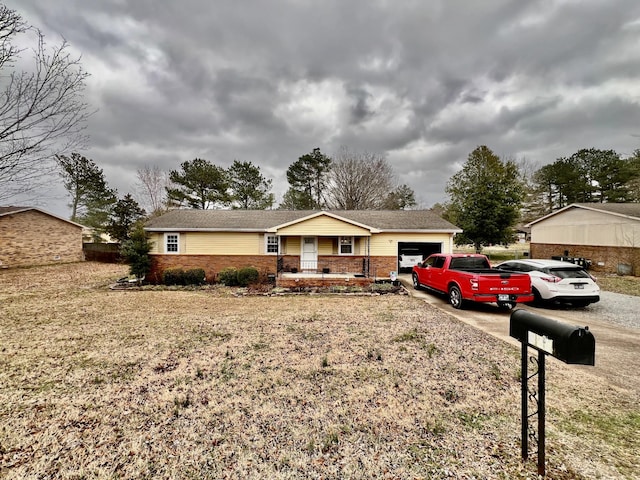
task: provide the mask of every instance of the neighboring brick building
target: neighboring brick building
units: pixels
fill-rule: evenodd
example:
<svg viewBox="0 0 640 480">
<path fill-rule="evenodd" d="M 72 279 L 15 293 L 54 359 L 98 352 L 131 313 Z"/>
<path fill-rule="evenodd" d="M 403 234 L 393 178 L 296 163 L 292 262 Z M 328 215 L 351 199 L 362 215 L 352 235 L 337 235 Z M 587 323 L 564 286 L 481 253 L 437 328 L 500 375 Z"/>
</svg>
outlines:
<svg viewBox="0 0 640 480">
<path fill-rule="evenodd" d="M 554 256 L 565 256 L 590 260 L 592 270 L 601 272 L 640 275 L 640 203 L 574 203 L 528 224 L 531 228 L 531 258 L 550 258 Z"/>
<path fill-rule="evenodd" d="M 32 207 L 0 207 L 0 268 L 4 268 L 74 262 L 83 260 L 82 225 L 70 221 L 56 216 L 40 209 Z"/>
</svg>

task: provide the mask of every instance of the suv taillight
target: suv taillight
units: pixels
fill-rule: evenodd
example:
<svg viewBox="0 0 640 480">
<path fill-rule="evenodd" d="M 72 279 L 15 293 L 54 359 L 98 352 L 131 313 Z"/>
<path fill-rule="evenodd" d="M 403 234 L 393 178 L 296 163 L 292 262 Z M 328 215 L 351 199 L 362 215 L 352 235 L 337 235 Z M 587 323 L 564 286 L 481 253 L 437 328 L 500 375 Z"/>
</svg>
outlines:
<svg viewBox="0 0 640 480">
<path fill-rule="evenodd" d="M 545 281 L 549 283 L 559 283 L 562 279 L 556 276 L 550 275 L 552 276 L 545 276 L 539 277 L 544 281 Z"/>
</svg>

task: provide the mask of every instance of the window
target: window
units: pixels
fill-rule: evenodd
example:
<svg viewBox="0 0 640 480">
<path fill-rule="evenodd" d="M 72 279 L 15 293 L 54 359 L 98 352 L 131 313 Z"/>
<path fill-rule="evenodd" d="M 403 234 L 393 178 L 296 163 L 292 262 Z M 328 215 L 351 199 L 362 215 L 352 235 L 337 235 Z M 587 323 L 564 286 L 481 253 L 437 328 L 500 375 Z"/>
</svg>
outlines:
<svg viewBox="0 0 640 480">
<path fill-rule="evenodd" d="M 266 235 L 265 237 L 266 247 L 265 249 L 267 254 L 278 254 L 279 250 L 279 237 L 274 235 Z"/>
<path fill-rule="evenodd" d="M 436 256 L 438 257 L 434 257 L 434 261 L 433 266 L 435 268 L 443 268 L 446 258 L 442 256 Z"/>
<path fill-rule="evenodd" d="M 354 250 L 353 249 L 354 238 L 352 237 L 339 237 L 339 254 L 342 255 L 352 255 Z"/>
<path fill-rule="evenodd" d="M 422 268 L 432 267 L 434 263 L 436 257 L 430 256 L 422 263 Z"/>
<path fill-rule="evenodd" d="M 563 279 L 570 278 L 590 278 L 589 274 L 581 268 L 562 267 L 560 268 L 549 268 L 548 271 L 551 274 Z"/>
<path fill-rule="evenodd" d="M 175 254 L 179 253 L 179 234 L 175 233 L 165 233 L 165 253 L 170 254 Z"/>
</svg>

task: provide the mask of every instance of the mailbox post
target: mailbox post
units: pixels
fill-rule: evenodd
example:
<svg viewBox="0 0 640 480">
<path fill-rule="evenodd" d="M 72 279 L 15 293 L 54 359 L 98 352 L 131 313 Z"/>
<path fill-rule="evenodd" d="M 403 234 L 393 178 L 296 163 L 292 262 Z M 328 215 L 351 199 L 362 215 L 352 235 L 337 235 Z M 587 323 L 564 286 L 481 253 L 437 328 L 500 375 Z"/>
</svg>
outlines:
<svg viewBox="0 0 640 480">
<path fill-rule="evenodd" d="M 510 336 L 518 339 L 521 343 L 522 388 L 521 395 L 522 408 L 521 433 L 522 459 L 526 460 L 528 455 L 529 418 L 537 414 L 538 426 L 538 475 L 545 475 L 545 358 L 548 354 L 568 364 L 595 365 L 595 339 L 587 327 L 576 327 L 552 320 L 522 309 L 517 309 L 510 316 Z M 538 370 L 531 375 L 528 374 L 528 346 L 538 350 Z M 528 381 L 538 374 L 538 395 L 529 393 Z M 535 400 L 537 404 L 537 411 L 529 415 L 528 410 L 529 399 Z"/>
</svg>

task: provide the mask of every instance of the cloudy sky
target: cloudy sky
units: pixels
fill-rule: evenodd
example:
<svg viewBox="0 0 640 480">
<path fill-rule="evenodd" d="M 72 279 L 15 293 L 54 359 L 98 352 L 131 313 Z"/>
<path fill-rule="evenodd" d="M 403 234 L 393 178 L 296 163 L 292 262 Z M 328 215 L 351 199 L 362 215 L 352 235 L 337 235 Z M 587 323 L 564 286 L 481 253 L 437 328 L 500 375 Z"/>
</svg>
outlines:
<svg viewBox="0 0 640 480">
<path fill-rule="evenodd" d="M 477 145 L 486 145 L 499 155 L 542 165 L 583 148 L 614 149 L 625 157 L 640 147 L 640 3 L 636 0 L 268 0 L 5 0 L 6 5 L 18 11 L 27 22 L 42 29 L 49 43 L 58 43 L 61 36 L 68 41 L 90 75 L 85 99 L 96 112 L 89 121 L 90 146 L 82 153 L 103 168 L 108 181 L 121 195 L 134 190 L 136 169 L 155 164 L 165 170 L 178 169 L 181 162 L 200 157 L 227 168 L 234 159 L 256 163 L 267 178 L 272 178 L 278 201 L 287 188 L 285 173 L 289 165 L 316 147 L 331 156 L 343 145 L 352 150 L 385 155 L 401 182 L 413 187 L 422 208 L 446 200 L 445 185 Z M 66 204 L 52 194 L 43 207 L 67 216 Z"/>
</svg>

